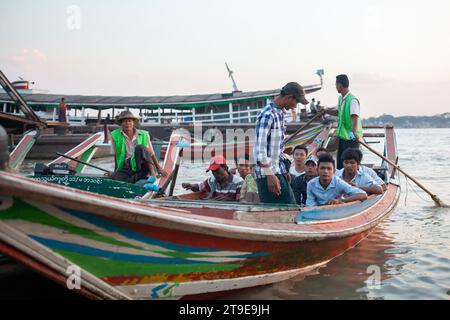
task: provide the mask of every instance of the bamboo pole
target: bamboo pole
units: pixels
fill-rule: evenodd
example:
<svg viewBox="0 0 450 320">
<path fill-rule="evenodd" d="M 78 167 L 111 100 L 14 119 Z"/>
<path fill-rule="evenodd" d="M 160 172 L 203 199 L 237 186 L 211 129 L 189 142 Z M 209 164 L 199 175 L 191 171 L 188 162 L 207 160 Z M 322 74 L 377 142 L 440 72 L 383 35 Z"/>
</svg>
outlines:
<svg viewBox="0 0 450 320">
<path fill-rule="evenodd" d="M 432 199 L 438 207 L 448 207 L 448 205 L 444 204 L 438 197 L 425 187 L 418 181 L 407 173 L 397 165 L 393 162 L 379 153 L 375 150 L 369 146 L 363 141 L 360 139 L 358 139 L 358 142 L 373 153 L 375 154 L 387 162 L 397 170 L 404 174 L 405 176 L 411 180 L 424 191 L 428 194 L 429 194 Z"/>
<path fill-rule="evenodd" d="M 319 111 L 316 115 L 311 118 L 308 122 L 299 129 L 293 133 L 290 137 L 285 140 L 285 143 L 289 142 L 294 136 L 302 131 L 308 126 L 317 118 L 324 115 L 324 113 L 323 111 Z"/>
<path fill-rule="evenodd" d="M 76 162 L 89 166 L 102 171 L 106 173 L 113 173 L 110 171 L 102 168 L 88 163 L 77 159 L 66 155 L 58 152 L 56 154 L 59 156 L 61 156 Z"/>
</svg>

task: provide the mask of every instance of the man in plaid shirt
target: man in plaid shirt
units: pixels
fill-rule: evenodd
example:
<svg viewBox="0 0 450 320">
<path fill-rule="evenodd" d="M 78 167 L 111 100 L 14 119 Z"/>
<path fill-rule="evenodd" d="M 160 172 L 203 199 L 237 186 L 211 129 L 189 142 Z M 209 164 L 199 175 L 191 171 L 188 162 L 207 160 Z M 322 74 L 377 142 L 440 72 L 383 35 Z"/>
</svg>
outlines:
<svg viewBox="0 0 450 320">
<path fill-rule="evenodd" d="M 273 101 L 269 102 L 261 111 L 258 115 L 256 123 L 256 140 L 254 148 L 254 155 L 256 163 L 255 172 L 259 195 L 262 203 L 286 203 L 297 204 L 290 186 L 287 170 L 281 158 L 283 153 L 285 132 L 284 114 L 284 110 L 288 111 L 296 108 L 299 102 L 305 105 L 309 103 L 306 99 L 304 89 L 297 82 L 290 82 L 281 89 L 280 95 L 276 96 Z"/>
</svg>

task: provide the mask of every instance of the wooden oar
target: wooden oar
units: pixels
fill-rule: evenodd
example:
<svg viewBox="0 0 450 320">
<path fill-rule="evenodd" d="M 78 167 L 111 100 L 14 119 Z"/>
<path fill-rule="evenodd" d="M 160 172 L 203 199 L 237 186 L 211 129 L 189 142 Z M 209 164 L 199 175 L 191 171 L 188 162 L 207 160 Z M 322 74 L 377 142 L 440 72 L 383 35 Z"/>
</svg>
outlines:
<svg viewBox="0 0 450 320">
<path fill-rule="evenodd" d="M 102 171 L 108 173 L 112 173 L 112 172 L 107 170 L 94 165 L 88 163 L 74 158 L 58 152 L 56 154 L 59 156 L 61 156 L 71 160 L 94 168 Z"/>
<path fill-rule="evenodd" d="M 294 136 L 302 131 L 314 121 L 317 117 L 322 116 L 323 116 L 324 112 L 323 111 L 319 111 L 316 115 L 311 118 L 308 122 L 299 129 L 293 133 L 290 137 L 285 140 L 285 143 L 289 142 Z"/>
<path fill-rule="evenodd" d="M 397 165 L 393 162 L 379 153 L 375 150 L 369 146 L 363 141 L 360 139 L 358 139 L 358 142 L 373 153 L 375 154 L 387 162 L 391 165 L 397 170 L 404 174 L 405 176 L 411 180 L 418 186 L 427 193 L 428 193 L 438 207 L 448 207 L 448 205 L 444 204 L 439 198 L 425 187 L 413 177 L 411 176 L 403 170 Z"/>
</svg>

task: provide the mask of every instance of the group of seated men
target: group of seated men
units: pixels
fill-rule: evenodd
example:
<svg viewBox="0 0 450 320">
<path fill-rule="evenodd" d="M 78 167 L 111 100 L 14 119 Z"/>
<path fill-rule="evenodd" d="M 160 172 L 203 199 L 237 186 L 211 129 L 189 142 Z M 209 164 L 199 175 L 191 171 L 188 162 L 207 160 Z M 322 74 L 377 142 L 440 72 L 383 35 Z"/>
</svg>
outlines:
<svg viewBox="0 0 450 320">
<path fill-rule="evenodd" d="M 302 146 L 297 146 L 293 151 L 293 162 L 289 171 L 291 176 L 291 185 L 297 204 L 301 206 L 316 206 L 336 204 L 367 199 L 368 195 L 382 193 L 387 189 L 384 181 L 378 176 L 374 170 L 366 166 L 361 165 L 362 157 L 362 152 L 356 148 L 347 149 L 343 155 L 343 162 L 344 168 L 336 171 L 334 159 L 326 149 L 322 148 L 317 149 L 316 153 L 308 157 L 308 150 Z M 183 183 L 181 187 L 196 192 L 208 192 L 208 199 L 222 201 L 259 202 L 258 190 L 254 174 L 254 167 L 246 157 L 238 160 L 237 169 L 229 169 L 226 160 L 223 156 L 214 156 L 207 170 L 212 172 L 212 176 L 199 184 Z"/>
</svg>

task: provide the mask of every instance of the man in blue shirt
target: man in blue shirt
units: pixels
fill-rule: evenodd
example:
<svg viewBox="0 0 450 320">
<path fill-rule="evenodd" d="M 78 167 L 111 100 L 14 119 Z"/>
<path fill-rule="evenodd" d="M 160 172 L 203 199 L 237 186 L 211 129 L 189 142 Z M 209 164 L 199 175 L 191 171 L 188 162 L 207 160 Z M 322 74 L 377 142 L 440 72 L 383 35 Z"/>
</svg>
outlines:
<svg viewBox="0 0 450 320">
<path fill-rule="evenodd" d="M 324 205 L 329 205 L 345 203 L 355 201 L 363 201 L 367 199 L 367 193 L 361 189 L 352 186 L 341 179 L 335 176 L 335 163 L 333 157 L 330 155 L 321 155 L 318 160 L 318 172 L 319 176 L 309 181 L 307 187 L 307 193 L 306 206 L 308 207 Z"/>
<path fill-rule="evenodd" d="M 360 169 L 360 165 L 362 157 L 362 152 L 358 149 L 354 148 L 350 148 L 343 151 L 342 157 L 344 168 L 336 171 L 336 176 L 342 179 L 346 182 L 353 186 L 357 187 L 363 190 L 368 194 L 382 194 L 383 190 L 381 186 L 369 175 L 365 173 Z"/>
</svg>

